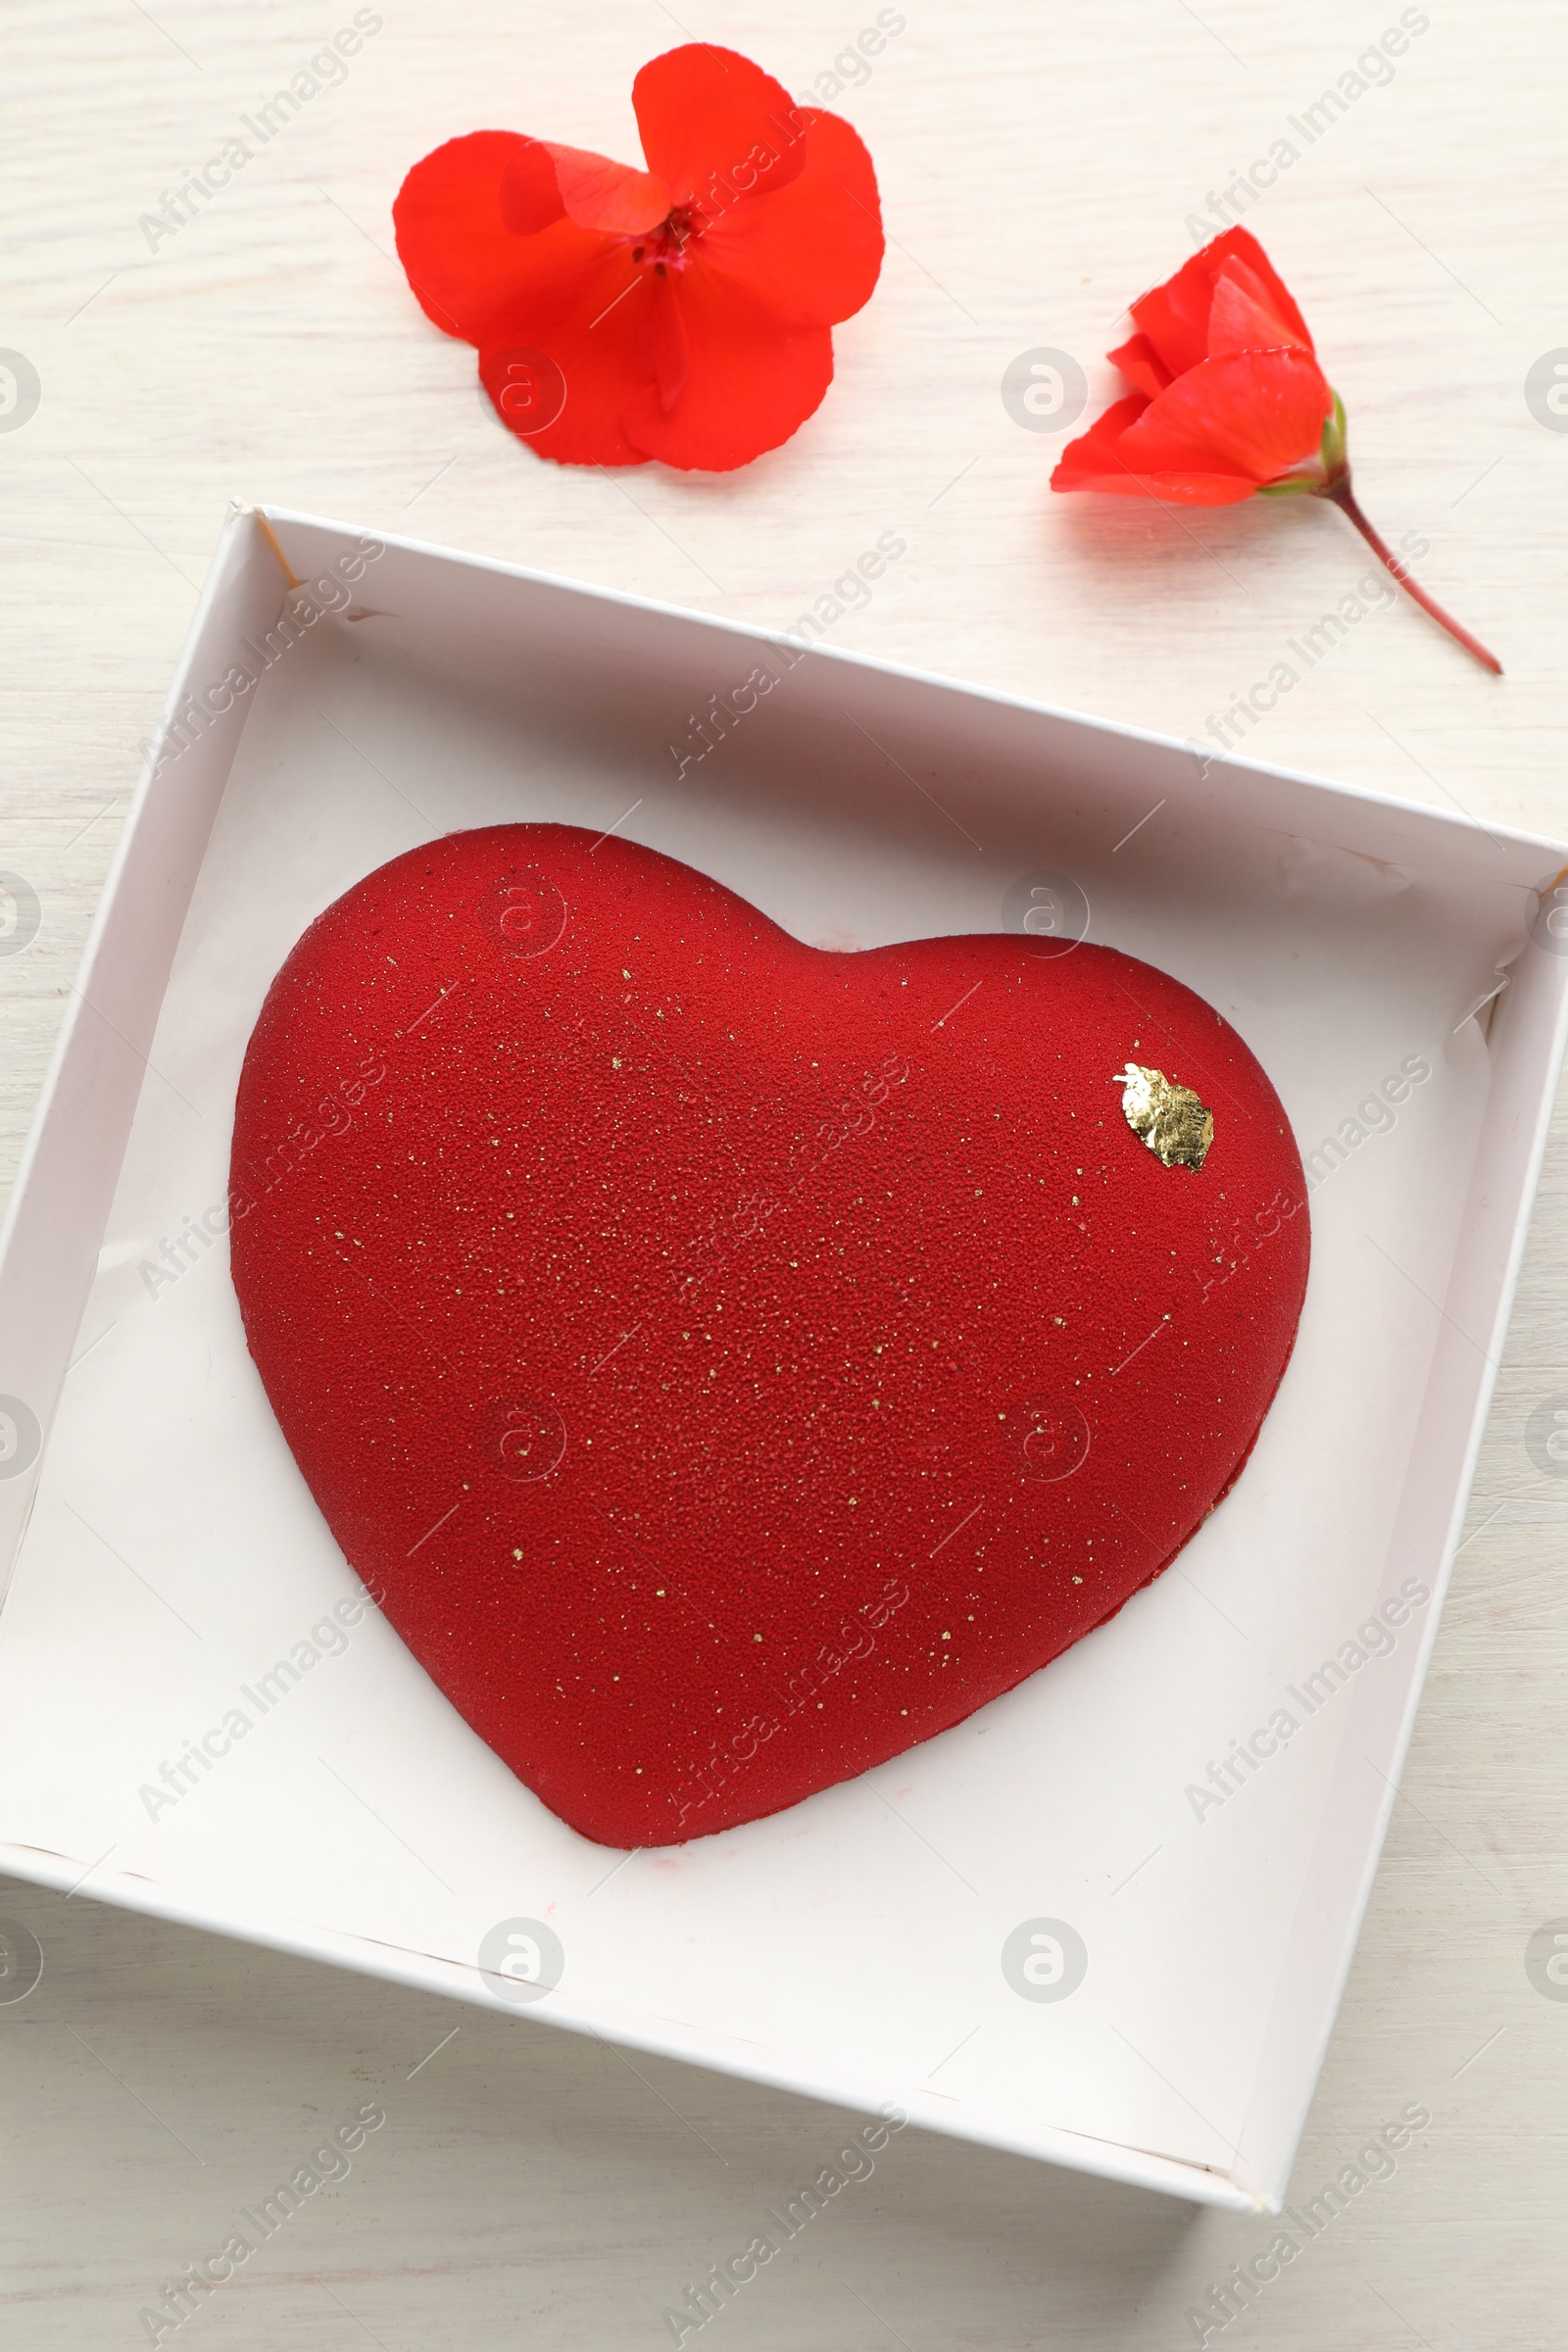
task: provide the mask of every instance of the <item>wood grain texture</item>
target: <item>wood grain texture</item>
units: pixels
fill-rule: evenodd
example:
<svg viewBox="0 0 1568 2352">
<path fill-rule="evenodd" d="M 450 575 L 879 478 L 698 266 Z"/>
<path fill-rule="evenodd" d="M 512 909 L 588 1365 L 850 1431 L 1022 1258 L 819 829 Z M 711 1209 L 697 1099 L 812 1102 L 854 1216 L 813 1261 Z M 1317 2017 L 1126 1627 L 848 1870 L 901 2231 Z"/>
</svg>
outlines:
<svg viewBox="0 0 1568 2352">
<path fill-rule="evenodd" d="M 1192 248 L 1187 220 L 1281 136 L 1300 152 L 1248 215 L 1301 301 L 1349 411 L 1359 491 L 1384 531 L 1424 535 L 1423 577 L 1504 660 L 1493 682 L 1403 605 L 1371 612 L 1257 724 L 1256 756 L 1548 832 L 1563 829 L 1565 434 L 1544 428 L 1523 396 L 1531 364 L 1564 345 L 1564 24 L 1552 0 L 1433 7 L 1394 72 L 1308 142 L 1288 131 L 1401 11 L 1186 0 L 908 0 L 906 25 L 841 100 L 875 155 L 893 242 L 873 305 L 835 335 L 839 377 L 821 413 L 787 449 L 725 480 L 559 471 L 518 449 L 480 401 L 471 353 L 422 320 L 391 257 L 389 202 L 409 162 L 461 129 L 511 124 L 632 158 L 631 74 L 683 31 L 660 0 L 388 0 L 383 29 L 200 216 L 152 251 L 138 221 L 354 13 L 217 0 L 12 0 L 6 17 L 5 325 L 43 382 L 37 415 L 1 438 L 4 642 L 0 863 L 38 892 L 39 935 L 0 965 L 0 1177 L 9 1182 L 128 797 L 228 497 L 276 501 L 784 627 L 886 529 L 909 546 L 834 641 L 1197 739 L 1366 567 L 1342 518 L 1317 507 L 1189 515 L 1046 495 L 1059 439 L 1019 430 L 998 397 L 1006 363 L 1036 346 L 1076 355 L 1099 401 L 1123 304 Z M 136 2313 L 363 2099 L 382 2102 L 388 2125 L 174 2340 L 237 2347 L 607 2347 L 669 2341 L 659 2315 L 838 2145 L 834 2111 L 9 1885 L 0 1899 L 45 1945 L 44 1983 L 0 2018 L 7 2340 L 39 2352 L 145 2342 Z M 1568 2005 L 1540 1997 L 1522 1967 L 1527 1936 L 1568 1907 L 1566 1484 L 1534 1468 L 1522 1433 L 1537 1401 L 1568 1388 L 1568 1098 L 1557 1122 L 1464 1548 L 1395 1824 L 1295 2181 L 1309 2196 L 1403 2100 L 1424 2100 L 1434 2124 L 1215 2344 L 1553 2348 L 1562 2336 Z M 739 2347 L 1166 2347 L 1197 2340 L 1184 2316 L 1269 2229 L 908 2132 L 710 2328 Z M 868 0 L 715 5 L 684 24 L 758 57 L 803 91 L 877 13 Z"/>
</svg>

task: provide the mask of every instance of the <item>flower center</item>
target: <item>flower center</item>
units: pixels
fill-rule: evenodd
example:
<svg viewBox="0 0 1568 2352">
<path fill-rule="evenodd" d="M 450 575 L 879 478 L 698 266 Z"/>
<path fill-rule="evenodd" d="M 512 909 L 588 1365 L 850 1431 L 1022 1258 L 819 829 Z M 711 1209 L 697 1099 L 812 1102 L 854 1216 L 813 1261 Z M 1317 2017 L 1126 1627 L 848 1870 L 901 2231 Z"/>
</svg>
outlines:
<svg viewBox="0 0 1568 2352">
<path fill-rule="evenodd" d="M 659 227 L 638 239 L 632 250 L 632 260 L 648 273 L 661 277 L 686 269 L 690 249 L 708 225 L 708 218 L 695 205 L 675 207 Z"/>
</svg>

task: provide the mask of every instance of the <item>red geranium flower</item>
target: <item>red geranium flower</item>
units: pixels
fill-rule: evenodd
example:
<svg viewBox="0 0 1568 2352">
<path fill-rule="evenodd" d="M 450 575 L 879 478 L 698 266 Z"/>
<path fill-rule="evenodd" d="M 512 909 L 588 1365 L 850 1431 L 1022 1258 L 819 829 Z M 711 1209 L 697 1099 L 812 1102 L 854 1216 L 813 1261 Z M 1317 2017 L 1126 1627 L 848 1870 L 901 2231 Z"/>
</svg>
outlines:
<svg viewBox="0 0 1568 2352">
<path fill-rule="evenodd" d="M 542 455 L 564 463 L 731 470 L 788 439 L 817 407 L 833 374 L 830 328 L 866 303 L 880 270 L 883 241 L 873 166 L 856 131 L 834 115 L 796 106 L 780 83 L 736 52 L 693 44 L 653 59 L 635 77 L 632 96 L 649 170 L 627 168 L 592 153 L 503 131 L 480 131 L 441 146 L 410 172 L 393 209 L 399 253 L 415 293 L 435 323 L 479 347 L 479 375 L 505 421 Z"/>
<path fill-rule="evenodd" d="M 1338 505 L 1411 597 L 1489 668 L 1501 674 L 1496 659 L 1431 599 L 1372 526 L 1352 494 L 1344 408 L 1319 366 L 1302 315 L 1251 232 L 1236 226 L 1212 241 L 1171 277 L 1131 306 L 1137 333 L 1108 356 L 1136 388 L 1066 448 L 1051 479 L 1054 491 L 1089 490 L 1195 506 L 1225 506 L 1255 496 L 1317 495 Z"/>
<path fill-rule="evenodd" d="M 1067 448 L 1052 479 L 1055 489 L 1091 489 L 1198 506 L 1236 504 L 1315 452 L 1334 400 L 1300 313 L 1251 233 L 1235 228 L 1213 241 L 1165 283 L 1131 306 L 1138 333 L 1108 356 L 1137 388 Z"/>
</svg>

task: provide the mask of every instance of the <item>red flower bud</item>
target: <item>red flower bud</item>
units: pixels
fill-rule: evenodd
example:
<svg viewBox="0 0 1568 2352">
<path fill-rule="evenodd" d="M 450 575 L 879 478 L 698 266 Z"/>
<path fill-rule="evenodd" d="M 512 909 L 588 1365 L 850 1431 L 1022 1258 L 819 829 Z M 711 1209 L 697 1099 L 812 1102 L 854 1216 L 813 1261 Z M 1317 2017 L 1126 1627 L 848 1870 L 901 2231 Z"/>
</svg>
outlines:
<svg viewBox="0 0 1568 2352">
<path fill-rule="evenodd" d="M 1172 276 L 1131 306 L 1136 334 L 1108 356 L 1136 388 L 1065 449 L 1051 480 L 1054 491 L 1089 490 L 1190 506 L 1223 506 L 1260 495 L 1316 495 L 1336 503 L 1413 599 L 1489 669 L 1500 674 L 1500 662 L 1430 598 L 1367 520 L 1351 491 L 1344 410 L 1318 364 L 1309 329 L 1252 233 L 1236 226 L 1212 241 Z"/>
</svg>

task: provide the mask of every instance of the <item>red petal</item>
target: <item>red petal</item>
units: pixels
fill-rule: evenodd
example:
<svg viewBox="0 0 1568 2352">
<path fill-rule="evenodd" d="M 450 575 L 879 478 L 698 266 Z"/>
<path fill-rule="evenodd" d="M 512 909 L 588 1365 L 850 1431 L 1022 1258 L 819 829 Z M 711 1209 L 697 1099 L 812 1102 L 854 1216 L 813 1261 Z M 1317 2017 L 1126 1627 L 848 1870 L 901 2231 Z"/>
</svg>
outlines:
<svg viewBox="0 0 1568 2352">
<path fill-rule="evenodd" d="M 700 261 L 744 288 L 794 327 L 827 325 L 848 318 L 867 301 L 879 275 L 884 247 L 876 181 L 869 154 L 854 129 L 840 118 L 813 110 L 799 110 L 806 126 L 798 147 L 803 159 L 799 174 L 786 186 L 760 174 L 755 198 L 736 202 L 713 218 L 702 236 Z"/>
<path fill-rule="evenodd" d="M 1172 380 L 1170 372 L 1145 334 L 1135 334 L 1128 342 L 1106 356 L 1148 400 L 1156 397 Z"/>
<path fill-rule="evenodd" d="M 500 188 L 501 215 L 506 229 L 514 236 L 530 235 L 564 218 L 564 209 L 551 148 L 543 142 L 527 138 L 503 166 Z"/>
<path fill-rule="evenodd" d="M 684 388 L 689 373 L 690 356 L 684 317 L 675 282 L 667 277 L 651 281 L 649 298 L 642 307 L 644 325 L 642 348 L 645 374 L 653 374 L 658 386 L 662 413 L 667 416 Z"/>
<path fill-rule="evenodd" d="M 1333 397 L 1315 359 L 1298 348 L 1210 358 L 1187 372 L 1157 398 L 1124 435 L 1120 454 L 1135 470 L 1156 472 L 1169 469 L 1243 474 L 1253 484 L 1270 481 L 1314 452 Z"/>
<path fill-rule="evenodd" d="M 1197 507 L 1218 507 L 1242 502 L 1256 494 L 1256 485 L 1244 476 L 1233 474 L 1207 474 L 1194 471 L 1138 473 L 1119 467 L 1114 474 L 1058 484 L 1054 478 L 1053 487 L 1093 491 L 1102 494 L 1148 498 L 1164 504 Z"/>
<path fill-rule="evenodd" d="M 1301 345 L 1291 325 L 1273 312 L 1265 286 L 1246 265 L 1234 259 L 1226 264 L 1216 280 L 1208 325 L 1208 356 L 1217 357 L 1244 351 Z"/>
<path fill-rule="evenodd" d="M 544 340 L 537 330 L 581 310 L 584 281 L 606 255 L 620 255 L 624 276 L 632 270 L 623 244 L 562 218 L 531 235 L 514 235 L 504 225 L 502 188 L 514 169 L 524 185 L 537 185 L 537 165 L 525 152 L 541 144 L 509 132 L 478 132 L 450 142 L 416 164 L 406 178 L 393 209 L 398 250 L 411 285 L 426 312 L 445 330 L 479 344 L 496 341 L 498 329 L 517 340 Z"/>
<path fill-rule="evenodd" d="M 1132 305 L 1132 317 L 1175 376 L 1195 366 L 1208 354 L 1208 323 L 1215 284 L 1226 260 L 1238 259 L 1253 271 L 1263 287 L 1270 309 L 1307 352 L 1313 348 L 1303 318 L 1255 237 L 1245 228 L 1236 226 L 1212 241 L 1163 283 Z"/>
<path fill-rule="evenodd" d="M 694 43 L 663 54 L 643 67 L 633 81 L 633 101 L 648 164 L 672 190 L 676 203 L 705 202 L 709 184 L 715 174 L 731 185 L 736 169 L 765 167 L 766 183 L 775 190 L 799 175 L 805 160 L 799 133 L 804 118 L 781 84 L 745 57 L 726 49 Z"/>
<path fill-rule="evenodd" d="M 831 336 L 826 327 L 792 331 L 719 276 L 695 262 L 670 287 L 680 307 L 689 360 L 684 387 L 666 415 L 656 385 L 648 385 L 627 407 L 623 420 L 627 438 L 644 453 L 679 469 L 730 470 L 787 440 L 820 403 L 833 373 Z"/>
<path fill-rule="evenodd" d="M 505 423 L 521 438 L 533 440 L 560 416 L 565 405 L 567 386 L 561 366 L 535 346 L 509 344 L 482 348 L 479 358 L 480 380 Z"/>
<path fill-rule="evenodd" d="M 606 256 L 581 283 L 584 301 L 578 315 L 537 330 L 526 314 L 505 325 L 480 350 L 480 377 L 504 421 L 542 457 L 561 463 L 620 466 L 645 464 L 647 455 L 628 438 L 620 421 L 627 407 L 649 384 L 648 319 L 653 284 L 628 262 L 623 248 Z M 547 425 L 535 430 L 536 410 L 529 404 L 530 359 L 541 359 L 560 370 L 564 380 L 564 402 Z M 525 395 L 519 399 L 511 387 L 520 381 Z"/>
<path fill-rule="evenodd" d="M 651 173 L 638 172 L 591 152 L 549 142 L 548 152 L 554 163 L 561 198 L 570 219 L 580 226 L 607 232 L 633 235 L 652 230 L 664 220 L 672 209 L 673 196 L 663 180 Z"/>
<path fill-rule="evenodd" d="M 1120 468 L 1114 475 L 1084 479 L 1058 486 L 1113 495 L 1148 498 L 1163 504 L 1196 507 L 1219 507 L 1242 502 L 1256 494 L 1256 485 L 1245 477 L 1233 474 L 1206 474 L 1193 471 L 1138 473 Z"/>
<path fill-rule="evenodd" d="M 1088 477 L 1120 471 L 1117 454 L 1122 432 L 1148 410 L 1151 400 L 1140 391 L 1114 402 L 1085 433 L 1066 445 L 1053 473 L 1051 485 L 1054 491 L 1094 486 Z"/>
<path fill-rule="evenodd" d="M 1229 260 L 1252 274 L 1259 283 L 1266 306 L 1290 330 L 1290 339 L 1310 353 L 1316 348 L 1301 312 L 1255 236 L 1241 226 L 1227 232 L 1207 249 L 1221 261 Z"/>
<path fill-rule="evenodd" d="M 1238 502 L 1255 493 L 1252 479 L 1231 471 L 1213 472 L 1196 468 L 1158 470 L 1135 468 L 1122 455 L 1126 433 L 1151 410 L 1152 403 L 1140 392 L 1114 403 L 1086 433 L 1068 445 L 1052 476 L 1051 488 L 1059 492 L 1084 491 L 1154 499 L 1173 504 L 1213 507 Z"/>
</svg>

